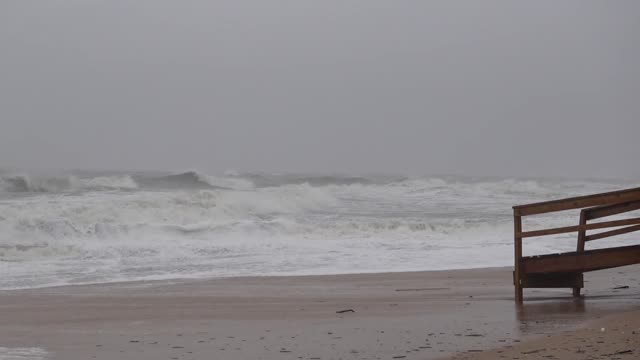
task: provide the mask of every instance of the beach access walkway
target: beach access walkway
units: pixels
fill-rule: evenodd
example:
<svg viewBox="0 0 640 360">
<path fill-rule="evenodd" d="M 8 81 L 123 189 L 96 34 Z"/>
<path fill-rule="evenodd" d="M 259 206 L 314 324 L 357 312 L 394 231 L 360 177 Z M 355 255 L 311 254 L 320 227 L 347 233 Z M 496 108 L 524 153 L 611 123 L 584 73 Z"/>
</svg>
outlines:
<svg viewBox="0 0 640 360">
<path fill-rule="evenodd" d="M 635 217 L 596 222 L 589 222 L 606 217 L 623 214 L 640 209 L 640 187 L 624 190 L 516 206 L 513 207 L 514 219 L 514 234 L 515 268 L 514 273 L 515 297 L 516 303 L 523 303 L 523 288 L 571 288 L 575 297 L 580 296 L 580 291 L 584 286 L 583 273 L 588 272 L 640 263 L 640 245 L 621 246 L 601 249 L 585 250 L 586 243 L 640 230 L 640 217 Z M 577 251 L 563 253 L 534 256 L 523 256 L 523 239 L 574 232 L 577 233 Z M 580 209 L 578 225 L 530 231 L 523 231 L 523 217 L 577 209 Z M 587 234 L 587 231 L 607 228 L 617 228 L 593 234 Z"/>
</svg>

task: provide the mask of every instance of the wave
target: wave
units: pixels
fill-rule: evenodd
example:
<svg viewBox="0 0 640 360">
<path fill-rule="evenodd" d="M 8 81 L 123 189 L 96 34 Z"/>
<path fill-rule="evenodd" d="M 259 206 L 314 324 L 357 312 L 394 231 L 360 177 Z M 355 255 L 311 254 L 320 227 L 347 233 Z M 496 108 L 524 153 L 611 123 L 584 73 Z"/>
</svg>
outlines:
<svg viewBox="0 0 640 360">
<path fill-rule="evenodd" d="M 109 175 L 92 177 L 71 175 L 65 176 L 34 176 L 26 174 L 0 175 L 0 190 L 15 193 L 57 193 L 83 191 L 99 191 L 149 189 L 175 190 L 179 189 L 188 190 L 240 189 L 253 189 L 253 184 L 250 180 L 230 177 L 217 177 L 204 175 L 194 171 L 179 174 L 162 176 L 136 175 Z"/>
<path fill-rule="evenodd" d="M 0 179 L 4 185 L 5 190 L 11 192 L 58 192 L 71 188 L 71 182 L 69 178 L 57 178 L 53 177 L 38 179 L 39 178 L 34 179 L 27 175 L 11 175 L 9 176 L 5 176 Z"/>
<path fill-rule="evenodd" d="M 34 181 L 27 175 L 16 175 L 14 176 L 9 176 L 2 179 L 5 184 L 8 191 L 17 192 L 54 192 L 69 188 L 69 180 L 65 178 L 51 178 Z"/>
<path fill-rule="evenodd" d="M 312 186 L 342 185 L 351 185 L 355 184 L 366 185 L 373 184 L 375 181 L 362 177 L 334 176 L 305 176 L 301 177 L 296 177 L 290 178 L 284 184 L 308 184 Z"/>
<path fill-rule="evenodd" d="M 237 176 L 228 176 L 222 177 L 207 175 L 200 175 L 199 178 L 203 181 L 214 187 L 237 190 L 250 190 L 256 188 L 252 180 Z"/>
<path fill-rule="evenodd" d="M 137 189 L 139 185 L 129 176 L 107 176 L 84 179 L 73 176 L 57 177 L 34 177 L 24 174 L 19 175 L 11 175 L 0 177 L 0 183 L 1 187 L 4 191 L 18 193 L 55 193 L 71 191 L 114 190 Z"/>
<path fill-rule="evenodd" d="M 329 208 L 336 205 L 338 200 L 327 192 L 307 186 L 291 186 L 257 192 L 239 191 L 202 190 L 190 192 L 174 192 L 98 193 L 80 197 L 20 198 L 9 200 L 0 208 L 0 261 L 25 261 L 29 260 L 113 258 L 127 261 L 154 253 L 171 252 L 185 246 L 191 248 L 181 255 L 186 258 L 219 247 L 214 243 L 198 241 L 192 243 L 194 237 L 214 240 L 221 236 L 236 236 L 240 234 L 296 234 L 308 232 L 312 227 L 295 219 L 297 214 Z"/>
<path fill-rule="evenodd" d="M 376 176 L 367 177 L 334 175 L 318 176 L 282 174 L 241 174 L 237 172 L 229 172 L 224 176 L 212 176 L 193 171 L 178 174 L 138 173 L 123 174 L 87 173 L 65 176 L 0 175 L 0 197 L 3 191 L 11 193 L 72 193 L 112 191 L 143 192 L 184 191 L 188 192 L 213 191 L 220 196 L 245 197 L 244 206 L 274 207 L 291 205 L 293 197 L 299 197 L 300 202 L 311 199 L 338 198 L 342 200 L 377 204 L 366 211 L 389 215 L 424 211 L 424 207 L 436 204 L 443 209 L 449 209 L 449 215 L 483 206 L 496 209 L 515 204 L 610 190 L 612 186 L 619 187 L 618 183 L 575 180 L 515 179 L 500 179 L 452 177 L 416 177 L 408 178 Z M 266 200 L 264 193 L 280 194 L 281 198 Z M 460 203 L 467 203 L 465 210 L 460 208 Z"/>
<path fill-rule="evenodd" d="M 138 182 L 145 187 L 152 188 L 175 189 L 213 189 L 220 188 L 210 183 L 209 183 L 205 177 L 195 171 L 190 171 L 182 173 L 158 177 L 140 177 Z"/>
<path fill-rule="evenodd" d="M 238 177 L 229 176 L 223 177 L 219 177 L 202 174 L 196 171 L 189 171 L 187 172 L 157 177 L 151 176 L 139 176 L 135 179 L 145 188 L 158 189 L 208 190 L 219 189 L 236 190 L 254 189 L 254 185 L 250 180 Z"/>
<path fill-rule="evenodd" d="M 254 183 L 256 187 L 271 187 L 291 185 L 299 185 L 306 184 L 317 187 L 330 186 L 335 185 L 339 186 L 358 185 L 381 185 L 406 178 L 390 177 L 370 177 L 339 175 L 306 175 L 284 174 L 251 174 L 241 175 L 236 172 L 232 173 L 238 177 L 243 176 L 249 179 Z"/>
<path fill-rule="evenodd" d="M 308 185 L 314 187 L 359 185 L 371 185 L 387 183 L 363 177 L 349 176 L 319 176 L 297 175 L 242 175 L 237 172 L 226 172 L 224 176 L 216 176 L 204 174 L 196 171 L 189 171 L 181 173 L 166 175 L 133 174 L 123 175 L 106 175 L 93 177 L 84 175 L 52 176 L 34 176 L 26 174 L 8 175 L 0 175 L 0 189 L 10 192 L 39 193 L 52 193 L 70 191 L 91 190 L 95 191 L 120 189 L 179 190 L 214 190 L 218 189 L 235 190 L 249 190 L 259 187 L 279 187 L 291 185 Z"/>
<path fill-rule="evenodd" d="M 71 179 L 76 188 L 87 190 L 131 190 L 138 189 L 139 187 L 135 180 L 131 176 L 125 175 L 120 176 L 105 176 L 86 179 L 80 179 L 73 177 Z"/>
</svg>

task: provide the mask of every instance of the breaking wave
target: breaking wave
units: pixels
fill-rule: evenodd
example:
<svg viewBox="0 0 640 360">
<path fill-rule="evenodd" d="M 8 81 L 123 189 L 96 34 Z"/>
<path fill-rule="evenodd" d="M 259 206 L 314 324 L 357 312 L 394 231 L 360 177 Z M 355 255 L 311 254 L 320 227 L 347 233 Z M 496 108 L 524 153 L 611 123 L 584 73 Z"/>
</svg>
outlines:
<svg viewBox="0 0 640 360">
<path fill-rule="evenodd" d="M 140 181 L 144 186 L 154 188 L 177 189 L 213 189 L 218 187 L 208 182 L 205 177 L 194 171 L 190 171 L 184 173 L 153 178 L 154 177 L 146 178 L 140 178 Z"/>
<path fill-rule="evenodd" d="M 352 176 L 327 175 L 325 176 L 315 175 L 265 175 L 256 174 L 252 175 L 246 175 L 259 187 L 268 187 L 288 185 L 294 185 L 307 184 L 313 186 L 347 185 L 367 185 L 387 183 L 389 180 L 385 178 L 384 180 L 362 177 Z"/>
<path fill-rule="evenodd" d="M 122 175 L 83 177 L 75 175 L 63 176 L 33 176 L 25 174 L 0 176 L 0 191 L 19 193 L 57 193 L 83 191 L 132 190 L 136 189 L 195 190 L 230 189 L 253 189 L 253 183 L 247 179 L 228 177 L 219 177 L 204 175 L 194 171 L 179 174 L 160 176 L 136 175 Z"/>
<path fill-rule="evenodd" d="M 28 175 L 9 175 L 0 178 L 0 184 L 2 189 L 7 192 L 24 193 L 55 193 L 71 191 L 83 191 L 116 190 L 137 189 L 139 185 L 129 176 L 109 176 L 84 179 L 73 176 L 59 177 L 32 177 Z"/>
</svg>

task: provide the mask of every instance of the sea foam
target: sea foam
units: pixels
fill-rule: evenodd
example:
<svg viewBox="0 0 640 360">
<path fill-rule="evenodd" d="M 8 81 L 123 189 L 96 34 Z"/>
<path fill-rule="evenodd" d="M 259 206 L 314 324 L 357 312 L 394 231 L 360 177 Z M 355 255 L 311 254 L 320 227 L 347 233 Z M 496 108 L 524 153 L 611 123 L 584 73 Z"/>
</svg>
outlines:
<svg viewBox="0 0 640 360">
<path fill-rule="evenodd" d="M 44 350 L 40 348 L 10 348 L 0 347 L 0 360 L 44 360 L 49 358 L 49 354 Z"/>
</svg>

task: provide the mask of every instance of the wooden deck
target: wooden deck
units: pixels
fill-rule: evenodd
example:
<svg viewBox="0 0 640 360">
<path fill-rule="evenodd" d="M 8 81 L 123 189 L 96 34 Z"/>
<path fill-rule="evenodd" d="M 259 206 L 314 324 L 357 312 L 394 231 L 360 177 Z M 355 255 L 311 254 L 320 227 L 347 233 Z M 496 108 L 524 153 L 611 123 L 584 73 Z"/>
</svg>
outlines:
<svg viewBox="0 0 640 360">
<path fill-rule="evenodd" d="M 589 222 L 589 221 L 629 212 L 640 209 L 640 187 L 624 190 L 517 206 L 513 206 L 514 216 L 514 239 L 515 267 L 514 272 L 515 300 L 519 303 L 523 302 L 523 288 L 572 288 L 574 296 L 580 296 L 580 289 L 584 287 L 583 273 L 587 272 L 640 263 L 640 245 L 636 245 L 593 250 L 584 250 L 587 242 L 629 233 L 640 230 L 640 217 L 609 221 Z M 577 244 L 575 252 L 526 257 L 522 256 L 523 239 L 572 232 L 577 232 Z M 522 231 L 522 217 L 575 209 L 581 209 L 577 225 L 556 228 Z M 586 231 L 616 227 L 616 229 L 588 235 Z"/>
</svg>

